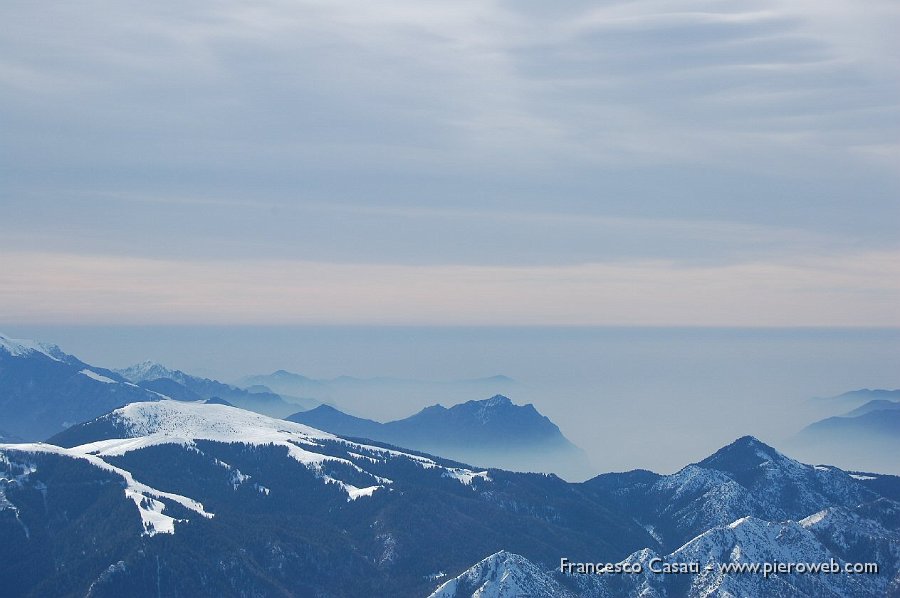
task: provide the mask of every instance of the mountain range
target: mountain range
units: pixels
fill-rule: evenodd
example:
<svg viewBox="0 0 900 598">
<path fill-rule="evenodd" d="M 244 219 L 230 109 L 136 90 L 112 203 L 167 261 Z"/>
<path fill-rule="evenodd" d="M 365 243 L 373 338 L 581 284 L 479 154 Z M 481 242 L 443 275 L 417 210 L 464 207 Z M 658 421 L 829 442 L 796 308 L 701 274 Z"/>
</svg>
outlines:
<svg viewBox="0 0 900 598">
<path fill-rule="evenodd" d="M 506 396 L 496 395 L 486 400 L 472 400 L 447 408 L 441 405 L 430 406 L 407 418 L 383 423 L 352 416 L 326 405 L 291 415 L 286 419 L 343 436 L 370 439 L 442 455 L 453 459 L 511 470 L 524 471 L 553 472 L 563 476 L 584 479 L 592 470 L 585 454 L 565 437 L 554 423 L 538 412 L 532 404 L 516 405 Z"/>
<path fill-rule="evenodd" d="M 420 380 L 385 377 L 361 378 L 350 376 L 341 376 L 325 379 L 316 379 L 281 369 L 271 373 L 246 376 L 237 380 L 235 384 L 244 388 L 255 385 L 267 386 L 277 392 L 293 395 L 317 394 L 334 389 L 360 387 L 370 388 L 375 386 L 394 387 L 424 387 L 443 386 L 457 389 L 464 388 L 471 390 L 483 387 L 513 386 L 516 382 L 507 376 L 501 375 L 470 379 L 439 381 Z"/>
<path fill-rule="evenodd" d="M 223 405 L 164 400 L 132 404 L 58 434 L 47 444 L 0 445 L 0 574 L 6 595 L 155 596 L 159 595 L 462 596 L 891 596 L 898 591 L 900 559 L 900 478 L 799 463 L 753 437 L 744 437 L 670 476 L 644 471 L 600 475 L 583 483 L 568 483 L 554 476 L 481 469 L 381 443 L 344 439 L 320 430 Z M 838 562 L 877 562 L 878 575 L 738 574 L 719 571 L 719 564 L 767 562 L 817 562 L 834 558 Z M 558 572 L 561 556 L 574 562 L 642 564 L 641 574 L 579 575 Z M 697 575 L 659 575 L 649 571 L 651 563 L 700 562 L 705 568 Z"/>
<path fill-rule="evenodd" d="M 220 398 L 233 405 L 275 417 L 283 417 L 293 413 L 300 409 L 308 409 L 318 406 L 320 402 L 309 399 L 293 398 L 291 403 L 265 386 L 257 386 L 252 389 L 242 388 L 210 379 L 191 375 L 179 370 L 174 370 L 152 361 L 146 361 L 117 371 L 125 378 L 141 386 L 161 393 L 178 400 L 194 400 Z"/>
<path fill-rule="evenodd" d="M 517 389 L 517 382 L 507 376 L 499 375 L 480 378 L 435 381 L 386 377 L 363 378 L 348 376 L 341 376 L 325 379 L 317 379 L 284 370 L 279 370 L 269 374 L 247 376 L 234 381 L 240 388 L 265 387 L 292 401 L 297 397 L 307 397 L 324 404 L 337 405 L 351 412 L 382 420 L 403 418 L 428 403 L 458 403 L 459 397 L 490 396 L 498 394 L 509 394 Z"/>
<path fill-rule="evenodd" d="M 455 459 L 508 469 L 553 472 L 569 477 L 583 479 L 593 473 L 583 452 L 568 441 L 551 421 L 538 413 L 532 405 L 517 406 L 501 394 L 485 401 L 471 401 L 449 408 L 438 405 L 432 406 L 409 418 L 384 424 L 347 415 L 328 405 L 322 405 L 310 399 L 293 399 L 303 403 L 288 402 L 283 397 L 260 385 L 243 388 L 196 376 L 149 361 L 116 371 L 90 366 L 52 345 L 0 337 L 0 413 L 4 430 L 0 434 L 0 441 L 43 440 L 70 425 L 90 420 L 105 412 L 132 402 L 170 398 L 181 401 L 215 401 L 275 417 L 290 416 L 292 420 L 340 435 L 371 439 L 442 455 Z M 284 371 L 265 377 L 268 381 L 280 379 L 295 381 L 300 378 L 314 385 L 315 381 Z"/>
</svg>

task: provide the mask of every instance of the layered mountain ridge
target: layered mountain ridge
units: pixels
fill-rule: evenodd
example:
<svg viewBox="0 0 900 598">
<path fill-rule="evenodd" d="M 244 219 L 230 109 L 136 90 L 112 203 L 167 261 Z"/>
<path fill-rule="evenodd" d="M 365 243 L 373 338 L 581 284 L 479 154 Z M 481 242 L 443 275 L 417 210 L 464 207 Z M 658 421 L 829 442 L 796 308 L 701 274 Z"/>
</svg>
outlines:
<svg viewBox="0 0 900 598">
<path fill-rule="evenodd" d="M 462 461 L 479 463 L 510 470 L 543 471 L 584 478 L 590 471 L 590 465 L 584 453 L 567 439 L 553 422 L 538 412 L 532 404 L 516 405 L 506 396 L 496 395 L 484 400 L 471 400 L 448 408 L 438 404 L 425 408 L 408 418 L 382 423 L 349 415 L 327 405 L 289 416 L 287 420 L 305 424 L 343 436 L 371 439 L 442 455 Z"/>
</svg>

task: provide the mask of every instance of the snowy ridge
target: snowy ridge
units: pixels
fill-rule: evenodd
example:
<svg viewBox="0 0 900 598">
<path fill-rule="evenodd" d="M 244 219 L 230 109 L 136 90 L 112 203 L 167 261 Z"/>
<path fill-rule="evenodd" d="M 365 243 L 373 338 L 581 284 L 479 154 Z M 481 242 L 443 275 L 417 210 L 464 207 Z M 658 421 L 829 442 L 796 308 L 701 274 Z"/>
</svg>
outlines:
<svg viewBox="0 0 900 598">
<path fill-rule="evenodd" d="M 377 489 L 393 482 L 368 473 L 364 466 L 370 462 L 393 458 L 406 458 L 426 469 L 442 467 L 445 471 L 444 475 L 458 480 L 468 486 L 475 477 L 486 478 L 486 472 L 476 472 L 461 468 L 445 468 L 428 458 L 395 450 L 349 442 L 334 435 L 300 424 L 276 419 L 230 406 L 201 403 L 190 403 L 164 400 L 157 402 L 133 403 L 116 410 L 100 419 L 108 419 L 124 432 L 125 438 L 98 441 L 77 447 L 79 451 L 101 457 L 123 455 L 128 452 L 162 444 L 190 445 L 197 440 L 224 442 L 238 442 L 251 445 L 272 445 L 286 447 L 289 456 L 316 472 L 325 482 L 337 484 L 346 491 L 349 500 L 371 495 Z M 373 479 L 377 484 L 361 488 L 323 473 L 323 462 L 340 463 Z M 351 456 L 358 455 L 362 466 L 353 460 L 329 455 L 316 451 L 322 440 L 343 444 L 353 449 Z"/>
<path fill-rule="evenodd" d="M 148 360 L 117 371 L 121 375 L 132 382 L 136 383 L 164 378 L 168 378 L 182 383 L 185 374 L 181 371 L 168 368 L 159 363 Z"/>
<path fill-rule="evenodd" d="M 634 497 L 647 502 L 649 509 L 639 516 L 642 524 L 654 526 L 668 551 L 673 549 L 695 536 L 713 527 L 727 524 L 748 515 L 771 521 L 799 520 L 828 506 L 839 505 L 855 505 L 876 499 L 875 495 L 847 473 L 837 468 L 806 465 L 790 458 L 748 435 L 723 448 L 701 462 L 689 465 L 671 475 L 659 476 L 646 487 L 624 486 L 616 491 L 618 495 Z"/>
<path fill-rule="evenodd" d="M 437 588 L 428 598 L 502 598 L 572 596 L 639 598 L 683 597 L 688 598 L 770 596 L 782 598 L 819 597 L 844 598 L 885 595 L 893 573 L 887 570 L 886 575 L 849 575 L 845 574 L 773 573 L 766 577 L 761 574 L 722 572 L 722 564 L 787 563 L 836 563 L 842 565 L 847 561 L 831 547 L 842 534 L 850 534 L 849 542 L 869 541 L 873 547 L 869 562 L 896 563 L 900 555 L 900 538 L 898 534 L 841 509 L 829 509 L 801 521 L 770 522 L 753 517 L 743 517 L 728 524 L 710 529 L 670 554 L 661 556 L 649 549 L 639 550 L 619 563 L 640 564 L 641 573 L 614 575 L 567 575 L 538 565 L 521 556 L 502 551 L 488 557 Z M 698 563 L 699 571 L 687 575 L 656 573 L 653 569 L 687 563 Z"/>
<path fill-rule="evenodd" d="M 724 524 L 748 513 L 768 511 L 769 509 L 755 495 L 724 473 L 699 467 L 695 465 L 689 465 L 678 472 L 669 476 L 664 476 L 651 487 L 651 493 L 667 496 L 668 500 L 662 503 L 660 513 L 663 517 L 677 519 L 686 529 L 699 525 L 706 529 L 715 524 Z"/>
<path fill-rule="evenodd" d="M 0 333 L 0 350 L 5 352 L 14 357 L 25 357 L 37 353 L 42 354 L 55 361 L 62 361 L 65 355 L 58 346 L 25 339 L 14 339 Z"/>
<path fill-rule="evenodd" d="M 637 521 L 649 529 L 666 549 L 659 554 L 649 547 L 632 553 L 618 564 L 641 564 L 641 573 L 614 575 L 566 575 L 545 566 L 514 558 L 516 575 L 531 576 L 529 587 L 525 582 L 503 585 L 508 558 L 492 555 L 440 587 L 433 595 L 443 598 L 570 595 L 598 597 L 654 598 L 691 598 L 769 596 L 784 598 L 891 596 L 893 584 L 900 588 L 900 504 L 871 491 L 860 483 L 875 476 L 851 475 L 837 468 L 805 465 L 782 454 L 753 437 L 743 437 L 708 458 L 665 476 L 599 476 L 596 487 L 637 506 Z M 879 563 L 879 573 L 867 575 L 800 573 L 729 572 L 722 567 L 729 564 L 797 563 L 814 564 L 833 562 L 841 566 L 846 563 Z M 693 564 L 698 569 L 681 575 L 657 572 L 666 565 Z"/>
<path fill-rule="evenodd" d="M 80 456 L 87 456 L 101 460 L 160 445 L 194 446 L 195 442 L 201 440 L 225 443 L 238 443 L 256 446 L 277 446 L 285 448 L 289 457 L 304 465 L 326 483 L 338 485 L 347 495 L 347 501 L 371 496 L 374 492 L 391 484 L 392 480 L 370 473 L 365 466 L 391 459 L 406 459 L 424 469 L 444 469 L 443 475 L 469 486 L 475 478 L 487 479 L 487 472 L 479 472 L 457 467 L 444 467 L 429 458 L 396 450 L 350 442 L 333 435 L 304 425 L 277 419 L 226 405 L 163 400 L 156 402 L 131 403 L 85 425 L 103 423 L 112 425 L 118 437 L 86 443 L 66 450 Z M 327 470 L 326 464 L 340 464 L 372 482 L 368 485 L 360 487 Z M 321 448 L 326 441 L 347 447 L 348 458 L 326 454 Z M 242 483 L 247 476 L 235 471 L 236 484 Z"/>
<path fill-rule="evenodd" d="M 318 471 L 324 461 L 340 462 L 361 473 L 365 473 L 363 468 L 350 460 L 323 454 L 314 450 L 322 440 L 346 442 L 336 436 L 303 425 L 276 419 L 233 407 L 215 404 L 181 402 L 164 400 L 159 402 L 133 403 L 104 416 L 117 424 L 125 433 L 125 438 L 98 441 L 77 447 L 79 451 L 99 456 L 120 456 L 132 451 L 163 444 L 191 445 L 196 439 L 230 443 L 237 442 L 253 445 L 273 445 L 286 447 L 290 457 Z M 339 483 L 351 495 L 360 489 L 323 475 L 325 481 Z M 348 443 L 368 452 L 401 453 L 373 447 Z M 437 466 L 433 461 L 416 456 L 413 461 L 428 466 Z"/>
<path fill-rule="evenodd" d="M 124 483 L 124 495 L 133 501 L 141 516 L 144 534 L 174 533 L 176 519 L 165 513 L 167 503 L 174 502 L 204 517 L 213 517 L 200 502 L 188 497 L 162 491 L 137 481 L 130 472 L 109 463 L 106 459 L 155 446 L 172 444 L 195 448 L 195 442 L 201 440 L 262 446 L 279 446 L 287 449 L 287 455 L 305 466 L 326 484 L 334 484 L 345 492 L 349 501 L 371 496 L 378 490 L 392 484 L 392 480 L 367 472 L 364 466 L 390 459 L 404 458 L 425 469 L 444 469 L 443 475 L 469 486 L 475 478 L 487 479 L 487 474 L 456 467 L 443 467 L 431 459 L 394 450 L 354 443 L 304 425 L 271 418 L 231 406 L 164 400 L 129 404 L 87 424 L 111 424 L 121 437 L 95 441 L 68 448 L 43 443 L 12 445 L 0 445 L 0 468 L 6 463 L 7 469 L 20 468 L 27 472 L 37 471 L 26 455 L 49 454 L 83 460 L 98 468 L 119 475 Z M 372 481 L 370 485 L 360 487 L 345 480 L 326 467 L 325 463 L 336 463 Z M 330 455 L 320 451 L 324 442 L 342 444 L 349 448 L 350 459 Z M 235 489 L 251 478 L 226 463 L 216 460 L 217 464 L 231 472 L 231 485 Z M 1 493 L 0 508 L 16 508 Z M 4 475 L 0 483 L 18 483 Z M 268 488 L 258 487 L 260 494 L 268 495 Z"/>
<path fill-rule="evenodd" d="M 570 598 L 574 595 L 562 587 L 559 583 L 533 563 L 522 556 L 504 551 L 501 551 L 487 557 L 458 576 L 445 582 L 432 593 L 428 598 L 461 598 L 470 596 L 474 598 L 550 598 L 555 597 Z"/>
<path fill-rule="evenodd" d="M 856 575 L 772 574 L 766 579 L 760 574 L 723 573 L 720 567 L 723 563 L 823 563 L 832 560 L 841 563 L 845 560 L 827 547 L 818 536 L 797 521 L 771 522 L 752 517 L 744 517 L 729 524 L 710 529 L 662 559 L 668 563 L 700 563 L 700 572 L 692 576 L 688 597 L 715 596 L 874 596 L 885 592 L 886 580 L 875 575 Z M 644 574 L 630 579 L 632 588 L 628 595 L 638 596 L 643 588 L 651 588 L 660 596 L 672 595 L 670 587 L 675 576 L 650 573 L 650 557 L 640 555 L 644 565 Z"/>
</svg>

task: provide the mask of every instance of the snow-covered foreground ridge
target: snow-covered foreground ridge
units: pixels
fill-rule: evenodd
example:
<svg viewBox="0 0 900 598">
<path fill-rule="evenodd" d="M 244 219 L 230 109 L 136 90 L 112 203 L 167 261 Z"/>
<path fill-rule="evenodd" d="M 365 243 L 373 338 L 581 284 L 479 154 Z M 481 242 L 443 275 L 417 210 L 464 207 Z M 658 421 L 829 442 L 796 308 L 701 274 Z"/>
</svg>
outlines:
<svg viewBox="0 0 900 598">
<path fill-rule="evenodd" d="M 584 484 L 603 493 L 606 499 L 627 503 L 636 522 L 649 528 L 664 550 L 645 548 L 609 565 L 617 573 L 599 574 L 563 568 L 559 563 L 536 561 L 503 550 L 489 556 L 440 585 L 429 598 L 511 598 L 525 595 L 535 598 L 613 597 L 640 598 L 771 596 L 781 598 L 900 596 L 900 503 L 860 483 L 884 478 L 884 489 L 893 497 L 897 495 L 887 487 L 897 481 L 890 476 L 849 474 L 833 467 L 805 465 L 789 458 L 752 437 L 743 437 L 707 458 L 670 475 L 635 472 L 602 475 Z M 777 564 L 824 564 L 877 566 L 866 574 L 823 574 L 781 571 L 765 576 L 751 568 Z"/>
<path fill-rule="evenodd" d="M 810 598 L 814 597 L 849 598 L 897 595 L 890 588 L 900 588 L 900 580 L 897 576 L 897 563 L 900 558 L 900 533 L 839 508 L 824 510 L 800 521 L 770 522 L 746 516 L 729 524 L 712 528 L 668 555 L 660 555 L 649 549 L 638 551 L 610 567 L 627 573 L 572 575 L 537 564 L 520 555 L 502 551 L 493 554 L 440 585 L 428 598 L 599 598 L 690 598 L 770 596 L 778 598 Z M 766 576 L 752 572 L 751 566 L 777 563 L 808 564 L 835 563 L 842 568 L 852 554 L 863 555 L 880 565 L 878 574 L 852 575 L 833 571 L 829 574 L 774 573 Z M 693 563 L 698 570 L 687 575 L 662 573 L 668 567 L 674 571 Z M 852 552 L 854 547 L 863 547 L 862 552 Z M 742 572 L 738 569 L 742 564 L 749 568 Z"/>
<path fill-rule="evenodd" d="M 33 461 L 36 454 L 49 454 L 82 460 L 93 466 L 116 475 L 122 479 L 125 496 L 133 500 L 140 513 L 145 534 L 174 533 L 176 519 L 165 514 L 166 504 L 173 502 L 206 518 L 214 517 L 199 501 L 180 495 L 162 491 L 135 480 L 131 473 L 108 462 L 109 458 L 161 445 L 180 445 L 196 451 L 195 441 L 208 441 L 235 444 L 284 447 L 289 457 L 304 465 L 325 483 L 334 484 L 346 492 L 348 501 L 367 496 L 392 484 L 392 480 L 367 472 L 366 465 L 402 458 L 423 469 L 442 469 L 444 476 L 468 485 L 476 477 L 487 478 L 487 473 L 440 465 L 432 459 L 400 451 L 351 442 L 307 426 L 272 418 L 230 406 L 165 400 L 157 402 L 132 403 L 84 425 L 85 429 L 101 429 L 114 437 L 66 448 L 44 443 L 18 444 L 0 444 L 0 476 L 7 484 L 16 482 L 16 477 L 3 472 L 17 470 L 20 478 L 36 471 Z M 341 479 L 334 471 L 352 471 L 356 480 L 369 478 L 371 485 L 359 487 Z M 342 445 L 348 457 L 338 457 L 323 451 L 325 443 Z M 0 509 L 15 507 L 4 498 L 0 487 Z M 235 470 L 236 484 L 248 477 Z M 326 467 L 336 464 L 342 467 Z"/>
</svg>

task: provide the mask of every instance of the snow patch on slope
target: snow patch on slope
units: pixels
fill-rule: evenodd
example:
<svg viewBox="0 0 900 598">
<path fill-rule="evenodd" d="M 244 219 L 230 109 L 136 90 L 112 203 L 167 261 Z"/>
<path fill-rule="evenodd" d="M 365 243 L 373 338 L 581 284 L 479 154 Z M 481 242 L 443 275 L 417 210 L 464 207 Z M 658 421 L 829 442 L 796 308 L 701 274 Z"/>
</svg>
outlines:
<svg viewBox="0 0 900 598">
<path fill-rule="evenodd" d="M 474 479 L 478 478 L 487 481 L 491 481 L 487 471 L 477 472 L 461 468 L 449 468 L 443 473 L 443 477 L 455 479 L 465 485 L 471 485 Z"/>
<path fill-rule="evenodd" d="M 5 453 L 4 458 L 7 463 L 13 463 L 25 467 L 29 476 L 38 469 L 27 461 L 19 463 L 8 458 L 10 454 L 52 454 L 75 459 L 81 459 L 102 470 L 116 474 L 123 479 L 125 496 L 134 502 L 141 517 L 144 535 L 152 536 L 158 533 L 174 533 L 175 519 L 163 513 L 166 507 L 165 501 L 174 502 L 206 518 L 213 518 L 213 514 L 206 511 L 200 502 L 184 496 L 158 490 L 135 480 L 130 472 L 110 464 L 96 456 L 78 451 L 80 447 L 68 449 L 42 443 L 29 443 L 31 444 L 0 445 L 0 454 Z"/>
<path fill-rule="evenodd" d="M 117 384 L 117 381 L 92 371 L 88 369 L 83 369 L 78 372 L 83 375 L 96 381 L 108 384 Z"/>
</svg>

